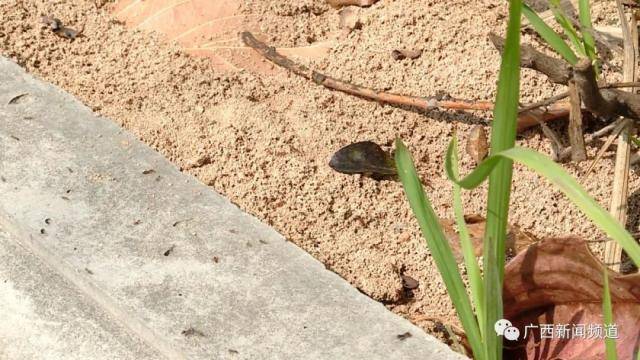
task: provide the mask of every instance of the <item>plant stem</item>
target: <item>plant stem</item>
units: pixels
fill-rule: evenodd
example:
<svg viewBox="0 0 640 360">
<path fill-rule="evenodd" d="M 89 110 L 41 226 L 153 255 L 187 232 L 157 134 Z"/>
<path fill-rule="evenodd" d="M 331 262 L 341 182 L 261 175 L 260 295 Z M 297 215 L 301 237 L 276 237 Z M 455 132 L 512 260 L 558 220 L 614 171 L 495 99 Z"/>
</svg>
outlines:
<svg viewBox="0 0 640 360">
<path fill-rule="evenodd" d="M 493 329 L 496 321 L 502 318 L 503 314 L 502 289 L 504 276 L 505 246 L 513 165 L 511 159 L 500 163 L 491 173 L 489 180 L 487 211 L 487 227 L 485 232 L 483 258 L 484 263 L 485 313 L 485 318 L 483 322 L 488 359 L 502 359 L 502 338 L 498 337 Z M 520 66 L 520 24 L 522 4 L 522 0 L 511 0 L 509 8 L 509 19 L 504 51 L 502 58 L 491 139 L 491 153 L 495 154 L 515 146 L 516 122 L 518 111 Z"/>
</svg>

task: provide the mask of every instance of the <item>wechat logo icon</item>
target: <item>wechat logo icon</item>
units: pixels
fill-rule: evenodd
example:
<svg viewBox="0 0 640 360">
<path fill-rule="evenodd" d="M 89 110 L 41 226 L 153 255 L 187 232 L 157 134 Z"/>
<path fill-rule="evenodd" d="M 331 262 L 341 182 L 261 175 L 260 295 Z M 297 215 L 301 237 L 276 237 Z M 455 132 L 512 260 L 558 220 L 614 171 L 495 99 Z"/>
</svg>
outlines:
<svg viewBox="0 0 640 360">
<path fill-rule="evenodd" d="M 518 340 L 520 333 L 518 329 L 512 325 L 511 321 L 504 319 L 500 319 L 495 323 L 494 328 L 498 336 L 504 336 L 507 340 L 514 341 Z"/>
</svg>

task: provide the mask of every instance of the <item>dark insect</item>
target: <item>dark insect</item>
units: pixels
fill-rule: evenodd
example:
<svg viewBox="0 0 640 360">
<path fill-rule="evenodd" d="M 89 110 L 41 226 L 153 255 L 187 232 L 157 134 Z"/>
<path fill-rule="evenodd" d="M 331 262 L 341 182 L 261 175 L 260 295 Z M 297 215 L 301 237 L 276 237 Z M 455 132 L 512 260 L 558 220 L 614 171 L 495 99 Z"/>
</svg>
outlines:
<svg viewBox="0 0 640 360">
<path fill-rule="evenodd" d="M 196 336 L 204 337 L 205 335 L 203 332 L 192 327 L 188 327 L 190 328 L 184 330 L 181 332 L 185 337 Z"/>
<path fill-rule="evenodd" d="M 175 244 L 173 245 L 167 250 L 163 253 L 164 256 L 168 256 L 172 253 L 175 248 Z"/>
<path fill-rule="evenodd" d="M 405 332 L 405 333 L 397 335 L 397 338 L 402 341 L 413 336 L 412 335 L 410 332 Z"/>
<path fill-rule="evenodd" d="M 407 275 L 400 275 L 403 282 L 403 287 L 406 289 L 412 290 L 418 288 L 419 286 L 419 282 L 415 279 Z"/>
<path fill-rule="evenodd" d="M 62 22 L 62 21 L 56 18 L 47 16 L 41 16 L 41 22 L 50 28 L 50 30 L 60 37 L 70 40 L 74 40 L 78 37 L 81 36 L 84 30 L 84 24 L 80 30 L 76 30 L 71 28 L 65 27 Z"/>
<path fill-rule="evenodd" d="M 328 165 L 337 172 L 348 174 L 362 174 L 377 179 L 381 179 L 393 176 L 397 174 L 395 163 L 389 154 L 383 150 L 380 146 L 373 142 L 369 141 L 364 141 L 348 145 L 335 152 Z"/>
</svg>

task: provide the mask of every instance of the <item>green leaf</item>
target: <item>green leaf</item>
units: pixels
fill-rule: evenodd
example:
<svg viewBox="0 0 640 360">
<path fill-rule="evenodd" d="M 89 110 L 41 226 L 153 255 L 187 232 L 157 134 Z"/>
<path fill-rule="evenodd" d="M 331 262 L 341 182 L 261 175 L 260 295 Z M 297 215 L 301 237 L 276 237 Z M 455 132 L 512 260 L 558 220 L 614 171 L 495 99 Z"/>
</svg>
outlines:
<svg viewBox="0 0 640 360">
<path fill-rule="evenodd" d="M 485 317 L 481 322 L 484 327 L 485 341 L 489 359 L 502 359 L 502 338 L 497 336 L 493 328 L 496 321 L 503 317 L 502 289 L 504 274 L 505 252 L 512 174 L 512 163 L 507 160 L 497 165 L 490 174 L 489 181 L 486 223 L 483 252 L 484 288 L 485 294 L 484 305 Z M 520 86 L 520 25 L 522 6 L 522 0 L 510 0 L 509 19 L 507 27 L 505 46 L 502 56 L 491 137 L 491 153 L 497 153 L 510 148 L 514 146 L 515 142 Z"/>
<path fill-rule="evenodd" d="M 629 138 L 631 141 L 635 146 L 640 148 L 640 139 L 638 137 L 634 136 L 629 136 Z"/>
<path fill-rule="evenodd" d="M 614 325 L 613 312 L 609 283 L 609 278 L 607 269 L 605 266 L 604 271 L 604 275 L 603 306 L 603 318 L 605 327 Z M 616 343 L 614 338 L 605 337 L 605 344 L 606 360 L 617 360 Z"/>
<path fill-rule="evenodd" d="M 502 162 L 509 161 L 515 161 L 525 165 L 540 175 L 544 177 L 563 192 L 583 213 L 611 238 L 620 244 L 627 254 L 636 265 L 640 264 L 640 246 L 621 224 L 605 210 L 559 165 L 547 157 L 531 149 L 519 148 L 513 148 L 491 156 L 484 161 L 472 172 L 462 179 L 456 179 L 451 171 L 447 172 L 448 177 L 459 184 L 462 188 L 472 189 L 480 185 L 492 171 L 496 167 Z"/>
<path fill-rule="evenodd" d="M 573 26 L 571 21 L 564 13 L 560 5 L 560 0 L 549 0 L 551 10 L 556 20 L 560 25 L 563 29 L 565 34 L 569 39 L 580 56 L 587 56 L 585 50 L 582 40 L 576 30 Z"/>
<path fill-rule="evenodd" d="M 570 47 L 562 38 L 559 34 L 558 34 L 540 18 L 538 14 L 526 4 L 523 4 L 523 13 L 535 30 L 547 43 L 553 49 L 559 54 L 568 62 L 573 65 L 577 63 L 578 58 Z"/>
<path fill-rule="evenodd" d="M 590 11 L 590 7 L 589 0 L 579 0 L 579 18 L 581 27 L 581 31 L 583 39 L 583 43 L 586 55 L 592 62 L 597 62 L 595 38 L 593 36 L 593 30 L 594 32 Z M 596 72 L 598 72 L 598 68 L 596 65 Z"/>
<path fill-rule="evenodd" d="M 396 143 L 395 161 L 399 176 L 411 207 L 417 219 L 423 235 L 425 239 L 453 303 L 466 334 L 476 359 L 487 359 L 478 324 L 474 315 L 471 304 L 461 277 L 458 271 L 457 263 L 431 203 L 425 193 L 423 187 L 415 169 L 414 163 L 405 145 L 398 139 Z"/>
<path fill-rule="evenodd" d="M 475 307 L 482 337 L 485 338 L 483 323 L 484 315 L 483 304 L 484 294 L 484 287 L 482 281 L 482 276 L 471 240 L 469 232 L 464 219 L 464 208 L 462 202 L 461 187 L 454 182 L 453 185 L 453 205 L 455 217 L 466 269 L 468 275 L 473 303 Z M 449 150 L 453 152 L 446 159 L 446 167 L 454 174 L 456 178 L 459 176 L 458 165 L 457 134 L 454 134 Z"/>
<path fill-rule="evenodd" d="M 590 7 L 589 0 L 579 0 L 579 17 L 583 39 L 585 48 L 586 54 L 592 61 L 596 61 L 596 47 L 595 40 L 593 36 L 593 28 L 591 16 L 590 11 Z"/>
</svg>

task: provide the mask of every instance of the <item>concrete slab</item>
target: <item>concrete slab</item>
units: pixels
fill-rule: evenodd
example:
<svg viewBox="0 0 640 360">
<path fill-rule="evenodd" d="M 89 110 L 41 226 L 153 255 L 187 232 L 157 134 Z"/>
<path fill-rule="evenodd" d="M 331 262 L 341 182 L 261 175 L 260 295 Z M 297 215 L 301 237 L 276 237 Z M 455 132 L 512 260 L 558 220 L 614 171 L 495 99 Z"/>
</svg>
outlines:
<svg viewBox="0 0 640 360">
<path fill-rule="evenodd" d="M 179 172 L 170 162 L 107 119 L 98 117 L 71 96 L 52 86 L 35 79 L 9 60 L 0 58 L 0 229 L 0 253 L 11 260 L 1 266 L 0 345 L 6 358 L 89 358 L 298 359 L 457 359 L 461 356 L 359 292 L 300 249 L 193 178 Z M 410 331 L 412 337 L 400 341 L 396 336 Z"/>
<path fill-rule="evenodd" d="M 55 359 L 120 359 L 159 358 L 161 355 L 137 337 L 132 337 L 126 329 L 108 315 L 94 302 L 88 299 L 62 276 L 53 271 L 36 256 L 21 246 L 5 232 L 0 230 L 0 273 L 0 359 L 36 359 L 40 358 Z"/>
</svg>

